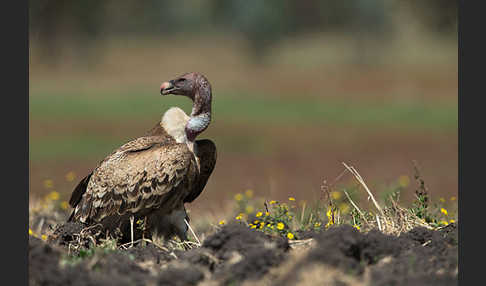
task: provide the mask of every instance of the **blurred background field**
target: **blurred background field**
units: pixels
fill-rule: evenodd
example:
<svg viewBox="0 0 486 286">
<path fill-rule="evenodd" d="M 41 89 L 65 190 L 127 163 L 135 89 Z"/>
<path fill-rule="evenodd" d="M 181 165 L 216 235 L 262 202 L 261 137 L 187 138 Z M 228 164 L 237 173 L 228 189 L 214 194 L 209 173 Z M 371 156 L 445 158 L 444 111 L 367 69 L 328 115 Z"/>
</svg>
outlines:
<svg viewBox="0 0 486 286">
<path fill-rule="evenodd" d="M 412 200 L 416 186 L 412 160 L 416 160 L 421 168 L 421 174 L 433 198 L 449 198 L 458 194 L 457 15 L 456 1 L 361 1 L 219 1 L 65 1 L 45 0 L 30 2 L 29 130 L 30 198 L 43 196 L 54 190 L 60 193 L 61 200 L 67 200 L 76 183 L 114 149 L 150 129 L 170 106 L 180 106 L 188 113 L 192 103 L 184 97 L 160 97 L 159 88 L 161 82 L 190 71 L 197 71 L 207 76 L 213 87 L 213 122 L 200 137 L 213 139 L 218 149 L 218 163 L 203 194 L 189 207 L 191 211 L 220 213 L 235 194 L 251 188 L 257 196 L 279 200 L 293 196 L 300 200 L 319 199 L 323 180 L 332 181 L 344 168 L 341 162 L 354 165 L 372 190 L 379 193 L 402 188 L 401 201 Z M 349 174 L 342 182 L 352 182 Z"/>
</svg>

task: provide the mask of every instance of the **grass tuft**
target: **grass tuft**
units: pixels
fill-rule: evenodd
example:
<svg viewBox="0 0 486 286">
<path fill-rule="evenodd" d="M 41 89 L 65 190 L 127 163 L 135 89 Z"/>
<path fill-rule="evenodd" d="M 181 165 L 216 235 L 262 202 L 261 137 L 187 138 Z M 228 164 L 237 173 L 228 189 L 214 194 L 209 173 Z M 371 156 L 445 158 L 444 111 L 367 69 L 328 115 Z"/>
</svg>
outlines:
<svg viewBox="0 0 486 286">
<path fill-rule="evenodd" d="M 321 190 L 321 198 L 313 204 L 303 201 L 298 202 L 293 195 L 288 201 L 280 202 L 276 200 L 249 197 L 239 193 L 234 196 L 236 203 L 236 211 L 235 220 L 247 226 L 251 229 L 273 235 L 281 236 L 290 240 L 300 240 L 308 237 L 308 232 L 320 232 L 338 225 L 349 224 L 359 231 L 366 232 L 376 229 L 383 233 L 397 236 L 418 226 L 430 229 L 438 229 L 451 223 L 457 223 L 457 211 L 447 211 L 444 205 L 445 199 L 441 198 L 439 203 L 430 206 L 430 198 L 416 162 L 413 162 L 418 189 L 415 191 L 416 199 L 410 207 L 403 207 L 399 202 L 401 187 L 385 195 L 384 205 L 380 205 L 375 196 L 357 170 L 352 166 L 343 163 L 345 169 L 330 183 L 324 180 Z M 338 188 L 334 186 L 347 174 L 351 174 L 356 183 L 354 188 L 342 187 Z M 360 194 L 372 202 L 373 208 L 369 209 L 359 208 L 358 201 Z M 457 198 L 451 197 L 451 203 L 455 202 Z M 398 181 L 405 181 L 402 177 Z"/>
</svg>

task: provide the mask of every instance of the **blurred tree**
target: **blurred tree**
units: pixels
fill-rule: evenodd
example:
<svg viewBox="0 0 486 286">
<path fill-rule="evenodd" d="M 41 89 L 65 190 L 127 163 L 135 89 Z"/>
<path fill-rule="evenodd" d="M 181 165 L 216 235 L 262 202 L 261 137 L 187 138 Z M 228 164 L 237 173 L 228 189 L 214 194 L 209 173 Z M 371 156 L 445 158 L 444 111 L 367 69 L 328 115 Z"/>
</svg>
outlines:
<svg viewBox="0 0 486 286">
<path fill-rule="evenodd" d="M 430 0 L 426 1 L 414 0 L 408 0 L 409 8 L 417 17 L 421 22 L 422 26 L 430 32 L 438 34 L 442 36 L 456 36 L 457 30 L 458 1 L 454 0 Z"/>
<path fill-rule="evenodd" d="M 91 0 L 77 1 L 53 0 L 39 0 L 29 2 L 30 36 L 39 42 L 43 56 L 48 57 L 52 59 L 51 63 L 55 64 L 55 60 L 59 54 L 62 47 L 62 41 L 69 40 L 73 47 L 79 47 L 75 52 L 87 54 L 80 56 L 88 60 L 90 57 L 89 53 L 90 47 L 100 34 L 99 28 L 102 24 L 105 16 L 104 5 L 102 1 Z"/>
<path fill-rule="evenodd" d="M 373 52 L 376 47 L 367 47 L 367 42 L 384 41 L 393 27 L 391 19 L 397 12 L 390 3 L 407 3 L 399 6 L 410 10 L 428 31 L 442 35 L 455 34 L 457 21 L 457 0 L 430 0 L 426 1 L 412 0 L 349 0 L 345 1 L 325 0 L 308 0 L 304 1 L 286 0 L 249 1 L 245 0 L 164 0 L 109 0 L 105 1 L 87 0 L 82 1 L 64 0 L 38 0 L 30 2 L 30 35 L 42 45 L 45 56 L 54 58 L 58 56 L 62 41 L 68 40 L 79 52 L 84 51 L 89 55 L 89 47 L 95 41 L 107 36 L 145 35 L 156 36 L 183 34 L 189 36 L 195 34 L 227 33 L 240 35 L 247 39 L 251 54 L 257 62 L 262 62 L 270 47 L 276 44 L 285 37 L 313 32 L 334 32 L 348 35 L 356 40 L 357 58 L 369 58 L 359 54 L 364 51 Z"/>
<path fill-rule="evenodd" d="M 241 34 L 249 41 L 250 51 L 258 63 L 262 60 L 267 50 L 271 45 L 279 40 L 290 30 L 289 25 L 292 21 L 291 9 L 289 9 L 290 0 L 278 0 L 254 1 L 250 4 L 245 0 L 213 0 L 213 18 L 216 24 L 228 30 L 232 33 L 237 33 Z"/>
</svg>

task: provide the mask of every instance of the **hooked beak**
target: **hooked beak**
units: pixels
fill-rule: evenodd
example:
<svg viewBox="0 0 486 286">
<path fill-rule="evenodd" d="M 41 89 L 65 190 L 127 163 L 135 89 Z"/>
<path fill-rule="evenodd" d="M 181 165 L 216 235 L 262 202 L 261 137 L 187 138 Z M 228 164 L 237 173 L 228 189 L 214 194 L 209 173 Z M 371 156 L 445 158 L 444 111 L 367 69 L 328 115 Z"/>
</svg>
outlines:
<svg viewBox="0 0 486 286">
<path fill-rule="evenodd" d="M 161 95 L 166 95 L 171 93 L 177 90 L 178 88 L 174 85 L 172 80 L 171 80 L 167 82 L 163 82 L 160 87 L 160 91 Z"/>
</svg>

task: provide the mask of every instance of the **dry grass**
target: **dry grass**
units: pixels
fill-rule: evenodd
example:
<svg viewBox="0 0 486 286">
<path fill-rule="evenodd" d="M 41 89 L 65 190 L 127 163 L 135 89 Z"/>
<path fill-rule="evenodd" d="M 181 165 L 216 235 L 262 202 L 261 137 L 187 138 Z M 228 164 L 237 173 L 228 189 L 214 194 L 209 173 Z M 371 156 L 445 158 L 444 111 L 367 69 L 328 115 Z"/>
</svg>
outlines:
<svg viewBox="0 0 486 286">
<path fill-rule="evenodd" d="M 352 205 L 364 219 L 363 218 L 364 225 L 360 228 L 364 231 L 368 231 L 373 229 L 377 229 L 386 234 L 399 235 L 403 232 L 406 232 L 418 226 L 424 227 L 429 229 L 433 229 L 435 228 L 413 214 L 407 208 L 401 207 L 390 195 L 391 206 L 383 208 L 379 205 L 374 196 L 358 172 L 353 166 L 349 166 L 345 163 L 342 163 L 345 167 L 354 177 L 366 192 L 376 208 L 380 213 L 374 215 L 375 219 L 373 220 L 366 219 L 362 212 L 358 207 L 355 202 L 353 202 L 348 194 L 344 191 L 348 199 Z"/>
</svg>

